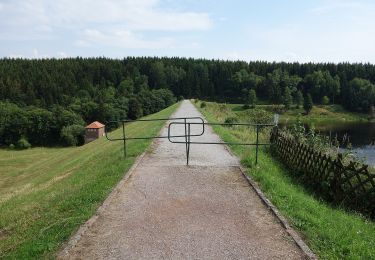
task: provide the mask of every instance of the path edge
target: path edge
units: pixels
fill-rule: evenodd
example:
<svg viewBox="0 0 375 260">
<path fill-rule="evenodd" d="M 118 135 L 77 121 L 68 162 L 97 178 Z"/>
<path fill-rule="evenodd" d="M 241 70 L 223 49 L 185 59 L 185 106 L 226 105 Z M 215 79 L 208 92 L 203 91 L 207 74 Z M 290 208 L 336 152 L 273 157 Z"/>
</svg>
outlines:
<svg viewBox="0 0 375 260">
<path fill-rule="evenodd" d="M 246 180 L 249 185 L 255 192 L 262 202 L 271 212 L 281 224 L 283 228 L 305 255 L 307 259 L 311 259 L 314 260 L 319 259 L 309 247 L 303 240 L 299 234 L 292 228 L 287 220 L 278 210 L 262 191 L 259 186 L 250 176 L 246 174 L 247 170 L 243 167 L 241 163 L 238 167 L 242 175 Z M 224 145 L 225 149 L 234 157 L 238 158 L 237 154 L 234 154 L 228 145 Z M 222 138 L 218 135 L 220 139 Z"/>
<path fill-rule="evenodd" d="M 102 213 L 119 191 L 121 186 L 125 184 L 133 174 L 135 170 L 141 162 L 145 156 L 150 150 L 154 146 L 157 139 L 154 139 L 148 146 L 142 154 L 137 157 L 130 169 L 126 172 L 124 176 L 117 184 L 103 202 L 98 208 L 95 212 L 86 222 L 81 225 L 74 235 L 70 236 L 66 242 L 62 244 L 61 249 L 57 251 L 55 255 L 57 259 L 63 259 L 69 256 L 69 252 L 75 247 L 82 237 L 86 232 L 97 220 L 101 213 Z M 173 116 L 183 103 L 179 101 L 179 104 L 173 113 L 169 117 L 173 117 Z M 166 122 L 161 128 L 158 133 L 159 136 L 167 124 Z"/>
<path fill-rule="evenodd" d="M 62 249 L 58 251 L 56 255 L 57 259 L 62 259 L 68 256 L 70 251 L 75 247 L 82 237 L 91 226 L 96 222 L 99 217 L 105 210 L 119 191 L 121 186 L 125 185 L 125 184 L 133 174 L 135 170 L 143 159 L 147 152 L 148 147 L 142 154 L 138 156 L 133 164 L 130 169 L 126 172 L 124 176 L 117 184 L 106 198 L 102 204 L 98 208 L 92 216 L 83 224 L 79 228 L 74 235 L 70 237 L 68 241 L 63 245 Z"/>
<path fill-rule="evenodd" d="M 292 238 L 295 243 L 302 251 L 305 255 L 307 259 L 313 259 L 311 260 L 319 259 L 313 252 L 309 247 L 303 240 L 299 234 L 292 228 L 286 218 L 285 218 L 265 195 L 262 191 L 258 185 L 251 177 L 246 174 L 247 170 L 243 167 L 237 155 L 233 153 L 233 152 L 228 145 L 224 145 L 224 147 L 230 154 L 238 159 L 240 163 L 238 167 L 242 175 L 246 180 L 250 187 L 255 191 L 257 195 L 261 200 L 263 204 L 267 207 L 280 223 L 289 236 Z M 223 141 L 220 136 L 215 133 L 219 138 Z"/>
<path fill-rule="evenodd" d="M 247 170 L 242 166 L 240 158 L 230 149 L 229 145 L 223 144 L 224 148 L 234 157 L 238 159 L 239 165 L 234 167 L 238 167 L 242 175 L 246 180 L 249 185 L 255 192 L 262 202 L 271 212 L 280 223 L 283 228 L 305 255 L 307 259 L 311 259 L 314 260 L 319 259 L 309 247 L 303 240 L 299 234 L 292 228 L 286 218 L 285 218 L 265 195 L 262 191 L 258 185 L 251 177 L 246 174 Z M 197 110 L 203 117 L 205 121 L 204 115 L 200 112 L 196 105 L 189 100 Z M 220 136 L 212 129 L 213 131 L 224 144 L 224 142 Z"/>
<path fill-rule="evenodd" d="M 302 251 L 306 255 L 307 259 L 318 259 L 318 258 L 303 240 L 299 234 L 292 228 L 286 218 L 282 216 L 280 212 L 278 210 L 272 203 L 265 195 L 261 190 L 258 185 L 251 177 L 246 174 L 246 169 L 242 166 L 237 167 L 239 168 L 243 176 L 247 181 L 248 183 L 256 193 L 266 207 L 268 208 L 281 224 L 285 230 L 288 234 Z"/>
</svg>

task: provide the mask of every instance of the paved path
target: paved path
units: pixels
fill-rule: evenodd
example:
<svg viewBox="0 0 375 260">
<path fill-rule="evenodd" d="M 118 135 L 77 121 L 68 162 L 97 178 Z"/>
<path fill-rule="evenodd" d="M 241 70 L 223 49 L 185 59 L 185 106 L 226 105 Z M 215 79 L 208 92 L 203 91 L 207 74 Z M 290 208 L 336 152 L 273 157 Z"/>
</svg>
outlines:
<svg viewBox="0 0 375 260">
<path fill-rule="evenodd" d="M 190 167 L 185 165 L 185 144 L 171 144 L 166 138 L 154 142 L 152 151 L 144 157 L 129 179 L 121 185 L 117 193 L 107 199 L 105 210 L 102 210 L 97 219 L 70 251 L 59 257 L 71 259 L 81 258 L 86 259 L 275 259 L 302 259 L 303 255 L 268 209 L 263 205 L 259 198 L 243 177 L 238 167 L 239 163 L 222 145 L 191 145 Z M 189 101 L 184 101 L 174 116 L 202 116 Z M 208 127 L 204 136 L 192 140 L 219 141 L 218 136 Z M 183 132 L 182 126 L 173 129 L 173 134 Z M 191 132 L 196 133 L 200 131 L 196 125 Z"/>
</svg>

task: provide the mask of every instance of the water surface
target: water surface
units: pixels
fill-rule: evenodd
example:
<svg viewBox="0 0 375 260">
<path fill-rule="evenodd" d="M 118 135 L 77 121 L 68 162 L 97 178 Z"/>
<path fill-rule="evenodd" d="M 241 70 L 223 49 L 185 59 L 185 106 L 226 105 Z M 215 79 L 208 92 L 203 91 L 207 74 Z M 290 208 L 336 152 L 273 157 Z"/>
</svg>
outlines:
<svg viewBox="0 0 375 260">
<path fill-rule="evenodd" d="M 315 129 L 322 134 L 327 135 L 333 137 L 337 136 L 337 138 L 340 142 L 344 139 L 348 139 L 352 147 L 352 151 L 356 154 L 357 158 L 366 160 L 364 162 L 371 165 L 375 165 L 375 123 L 365 122 L 321 122 L 309 124 L 314 125 Z M 345 145 L 340 148 L 345 149 Z"/>
</svg>

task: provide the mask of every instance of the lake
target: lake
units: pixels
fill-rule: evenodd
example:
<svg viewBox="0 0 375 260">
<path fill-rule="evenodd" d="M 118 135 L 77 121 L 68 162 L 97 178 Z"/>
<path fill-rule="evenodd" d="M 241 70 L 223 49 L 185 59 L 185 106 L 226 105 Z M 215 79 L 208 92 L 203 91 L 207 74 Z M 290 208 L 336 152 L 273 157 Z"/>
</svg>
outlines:
<svg viewBox="0 0 375 260">
<path fill-rule="evenodd" d="M 346 122 L 325 122 L 321 123 L 314 123 L 315 129 L 322 134 L 327 135 L 333 137 L 337 135 L 339 141 L 343 140 L 343 136 L 348 136 L 350 142 L 357 157 L 361 159 L 364 159 L 366 163 L 371 165 L 375 165 L 375 123 L 365 122 L 361 123 Z"/>
</svg>

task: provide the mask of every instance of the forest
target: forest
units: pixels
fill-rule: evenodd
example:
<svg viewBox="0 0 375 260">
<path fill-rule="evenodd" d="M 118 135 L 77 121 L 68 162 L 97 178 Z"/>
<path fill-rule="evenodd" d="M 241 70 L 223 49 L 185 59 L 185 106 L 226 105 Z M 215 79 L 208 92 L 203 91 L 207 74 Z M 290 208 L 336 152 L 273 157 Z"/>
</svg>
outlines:
<svg viewBox="0 0 375 260">
<path fill-rule="evenodd" d="M 310 103 L 306 109 L 313 104 L 340 104 L 350 111 L 366 113 L 372 110 L 375 102 L 375 66 L 371 64 L 329 63 L 283 63 L 257 61 L 247 62 L 182 58 L 130 57 L 122 59 L 96 58 L 77 58 L 60 59 L 14 59 L 6 58 L 0 59 L 0 146 L 17 147 L 63 145 L 78 145 L 83 144 L 84 125 L 96 120 L 104 122 L 128 118 L 134 119 L 160 110 L 183 98 L 196 98 L 215 101 L 236 102 L 243 103 L 256 97 L 271 104 L 282 104 L 289 109 L 294 104 Z"/>
</svg>

